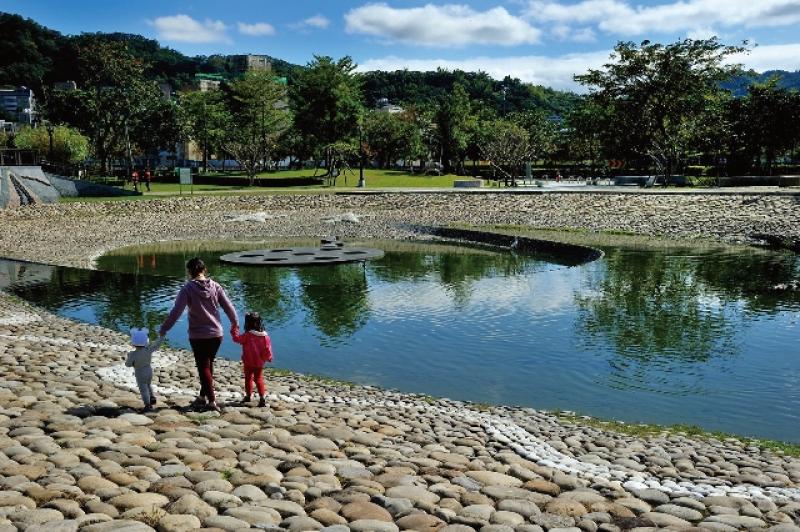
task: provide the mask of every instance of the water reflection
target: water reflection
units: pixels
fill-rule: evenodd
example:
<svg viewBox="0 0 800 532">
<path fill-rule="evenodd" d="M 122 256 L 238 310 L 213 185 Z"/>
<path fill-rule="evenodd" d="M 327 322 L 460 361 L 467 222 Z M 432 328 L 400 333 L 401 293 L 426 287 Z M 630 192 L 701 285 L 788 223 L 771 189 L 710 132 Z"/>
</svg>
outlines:
<svg viewBox="0 0 800 532">
<path fill-rule="evenodd" d="M 697 274 L 696 262 L 689 257 L 668 255 L 661 253 L 638 253 L 617 251 L 607 254 L 606 268 L 597 271 L 590 283 L 592 289 L 585 295 L 579 294 L 577 298 L 581 314 L 581 325 L 589 336 L 602 335 L 615 345 L 619 355 L 644 361 L 666 355 L 688 361 L 704 361 L 714 352 L 718 341 L 731 336 L 729 310 Z"/>
<path fill-rule="evenodd" d="M 365 267 L 361 264 L 344 264 L 331 269 L 324 267 L 309 267 L 297 269 L 296 274 L 300 284 L 300 299 L 307 311 L 307 318 L 321 335 L 320 340 L 324 345 L 330 342 L 349 338 L 367 322 L 369 316 L 368 285 Z"/>
<path fill-rule="evenodd" d="M 697 254 L 688 249 L 657 252 L 607 248 L 604 265 L 596 269 L 588 279 L 587 288 L 576 294 L 578 321 L 587 347 L 610 345 L 608 385 L 615 388 L 641 387 L 659 393 L 707 392 L 708 387 L 697 367 L 716 357 L 721 359 L 715 367 L 722 372 L 731 371 L 725 359 L 742 356 L 741 332 L 749 333 L 754 321 L 762 314 L 779 314 L 798 308 L 800 300 L 796 292 L 774 290 L 773 286 L 789 282 L 797 277 L 798 261 L 796 255 L 750 251 Z"/>
</svg>

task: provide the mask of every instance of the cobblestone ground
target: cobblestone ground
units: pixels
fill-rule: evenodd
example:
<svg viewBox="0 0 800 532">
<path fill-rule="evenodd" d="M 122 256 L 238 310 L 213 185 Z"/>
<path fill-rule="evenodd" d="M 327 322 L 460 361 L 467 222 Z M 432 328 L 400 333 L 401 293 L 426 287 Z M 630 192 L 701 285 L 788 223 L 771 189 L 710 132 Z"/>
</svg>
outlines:
<svg viewBox="0 0 800 532">
<path fill-rule="evenodd" d="M 173 198 L 163 200 L 43 205 L 11 210 L 0 210 L 0 256 L 77 266 L 90 266 L 94 257 L 109 249 L 129 244 L 180 239 L 245 239 L 281 236 L 324 236 L 332 233 L 346 237 L 408 238 L 416 236 L 412 226 L 457 223 L 478 224 L 514 224 L 545 228 L 578 228 L 593 231 L 618 231 L 675 238 L 707 238 L 728 242 L 746 242 L 754 232 L 800 239 L 800 196 L 683 194 L 582 194 L 570 193 L 524 194 L 449 194 L 299 195 Z"/>
</svg>

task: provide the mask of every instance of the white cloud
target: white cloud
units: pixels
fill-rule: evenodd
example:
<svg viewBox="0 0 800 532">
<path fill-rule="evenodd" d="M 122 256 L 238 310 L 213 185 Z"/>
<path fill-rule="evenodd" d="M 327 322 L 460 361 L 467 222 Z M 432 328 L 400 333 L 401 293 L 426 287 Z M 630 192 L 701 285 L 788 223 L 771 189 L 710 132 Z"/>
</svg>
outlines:
<svg viewBox="0 0 800 532">
<path fill-rule="evenodd" d="M 581 42 L 583 43 L 596 41 L 596 36 L 594 31 L 590 28 L 573 28 L 567 25 L 560 24 L 550 28 L 550 34 L 557 39 L 563 41 Z"/>
<path fill-rule="evenodd" d="M 466 5 L 438 5 L 428 4 L 422 7 L 402 8 L 394 8 L 384 3 L 376 3 L 362 6 L 351 10 L 345 15 L 346 31 L 379 37 L 390 42 L 403 42 L 417 45 L 447 47 L 480 44 L 508 46 L 537 43 L 541 36 L 541 31 L 522 19 L 512 15 L 504 7 L 496 7 L 483 12 L 477 11 Z"/>
<path fill-rule="evenodd" d="M 741 62 L 748 68 L 761 72 L 769 70 L 782 70 L 795 71 L 800 70 L 800 43 L 787 43 L 789 44 L 757 46 L 752 49 L 749 54 L 740 54 L 731 58 L 736 62 Z"/>
<path fill-rule="evenodd" d="M 207 19 L 203 22 L 196 20 L 185 14 L 178 14 L 173 16 L 159 17 L 149 22 L 156 28 L 158 39 L 169 41 L 196 43 L 231 42 L 226 33 L 227 27 L 222 21 Z"/>
<path fill-rule="evenodd" d="M 530 20 L 542 23 L 579 24 L 596 24 L 599 29 L 610 34 L 629 35 L 640 35 L 646 33 L 693 32 L 697 34 L 713 26 L 728 27 L 761 27 L 790 26 L 800 23 L 800 0 L 676 0 L 672 2 L 646 6 L 633 4 L 622 0 L 582 0 L 576 3 L 564 3 L 558 0 L 531 0 L 525 15 Z"/>
<path fill-rule="evenodd" d="M 318 14 L 304 20 L 303 23 L 304 25 L 321 29 L 327 28 L 330 24 L 330 20 L 322 15 Z"/>
<path fill-rule="evenodd" d="M 721 34 L 713 28 L 709 26 L 699 26 L 699 27 L 689 30 L 686 36 L 691 39 L 699 40 L 704 39 L 708 39 L 715 36 L 719 36 Z"/>
<path fill-rule="evenodd" d="M 238 29 L 240 33 L 251 36 L 267 36 L 275 34 L 275 28 L 271 24 L 263 22 L 251 24 L 240 22 L 238 24 Z"/>
<path fill-rule="evenodd" d="M 508 75 L 526 82 L 543 85 L 562 90 L 585 91 L 583 87 L 573 81 L 573 75 L 583 73 L 592 68 L 599 68 L 610 61 L 611 50 L 603 50 L 595 52 L 577 53 L 551 57 L 535 55 L 529 56 L 477 57 L 458 60 L 436 59 L 408 59 L 392 56 L 364 60 L 359 66 L 360 71 L 384 70 L 389 71 L 404 69 L 419 71 L 429 71 L 441 68 L 451 70 L 482 71 L 497 79 L 501 79 Z M 791 71 L 800 70 L 800 43 L 779 45 L 757 46 L 749 54 L 743 53 L 731 57 L 730 61 L 761 72 L 768 70 L 782 69 Z"/>
</svg>

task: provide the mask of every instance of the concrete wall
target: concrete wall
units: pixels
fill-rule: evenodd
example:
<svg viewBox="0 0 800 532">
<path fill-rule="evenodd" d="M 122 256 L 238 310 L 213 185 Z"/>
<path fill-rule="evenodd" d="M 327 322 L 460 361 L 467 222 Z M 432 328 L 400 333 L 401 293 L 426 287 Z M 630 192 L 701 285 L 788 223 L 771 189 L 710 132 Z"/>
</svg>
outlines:
<svg viewBox="0 0 800 532">
<path fill-rule="evenodd" d="M 53 203 L 58 201 L 61 196 L 74 197 L 128 195 L 136 195 L 136 192 L 128 191 L 115 187 L 59 177 L 45 173 L 40 166 L 0 166 L 0 208 L 13 208 L 25 203 L 28 196 L 34 203 Z M 20 197 L 14 184 L 14 179 L 24 189 L 26 197 Z"/>
<path fill-rule="evenodd" d="M 70 197 L 98 197 L 138 195 L 136 191 L 126 190 L 116 187 L 93 183 L 87 181 L 70 179 L 48 174 L 48 178 L 54 187 L 57 189 L 61 196 Z"/>
</svg>

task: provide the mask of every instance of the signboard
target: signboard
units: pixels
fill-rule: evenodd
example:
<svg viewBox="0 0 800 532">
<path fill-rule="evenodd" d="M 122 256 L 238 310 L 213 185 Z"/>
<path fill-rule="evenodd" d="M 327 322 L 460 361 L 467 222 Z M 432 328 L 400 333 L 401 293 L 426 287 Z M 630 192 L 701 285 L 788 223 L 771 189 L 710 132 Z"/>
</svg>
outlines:
<svg viewBox="0 0 800 532">
<path fill-rule="evenodd" d="M 179 168 L 179 181 L 181 185 L 192 185 L 192 177 L 190 168 Z"/>
</svg>

